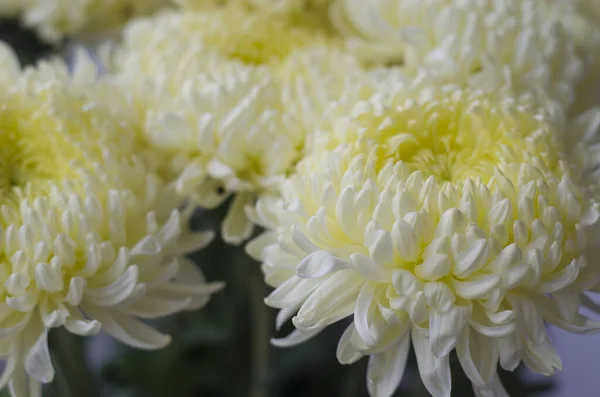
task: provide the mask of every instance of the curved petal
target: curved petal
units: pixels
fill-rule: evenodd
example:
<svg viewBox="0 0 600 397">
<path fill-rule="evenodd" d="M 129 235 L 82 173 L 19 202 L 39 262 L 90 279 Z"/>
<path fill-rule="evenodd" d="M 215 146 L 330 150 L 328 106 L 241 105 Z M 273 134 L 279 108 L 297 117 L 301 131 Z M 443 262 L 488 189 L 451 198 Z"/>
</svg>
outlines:
<svg viewBox="0 0 600 397">
<path fill-rule="evenodd" d="M 392 396 L 402 380 L 404 374 L 410 346 L 410 339 L 409 332 L 406 332 L 399 340 L 396 345 L 379 354 L 372 355 L 369 360 L 367 372 L 367 385 L 370 395 L 374 397 L 388 397 Z"/>
<path fill-rule="evenodd" d="M 253 229 L 253 225 L 246 215 L 245 210 L 246 205 L 252 204 L 253 196 L 248 193 L 237 193 L 233 201 L 223 222 L 221 230 L 223 240 L 228 243 L 236 245 L 240 244 L 251 236 Z"/>
<path fill-rule="evenodd" d="M 494 344 L 494 340 L 486 337 L 476 332 L 471 331 L 469 327 L 465 327 L 457 343 L 456 350 L 458 359 L 465 373 L 475 386 L 481 388 L 485 388 L 490 385 L 496 372 L 498 357 L 497 349 Z"/>
<path fill-rule="evenodd" d="M 325 250 L 319 250 L 311 253 L 305 257 L 296 267 L 296 273 L 298 277 L 306 279 L 307 278 L 320 278 L 326 275 L 345 269 L 352 267 L 349 262 L 335 257 Z"/>
<path fill-rule="evenodd" d="M 84 292 L 84 300 L 98 306 L 108 307 L 116 305 L 123 302 L 125 300 L 133 293 L 137 284 L 139 274 L 139 270 L 137 266 L 133 265 L 126 270 L 116 281 L 106 286 L 99 288 L 86 288 Z"/>
<path fill-rule="evenodd" d="M 282 309 L 299 305 L 305 301 L 307 297 L 311 295 L 321 284 L 320 280 L 306 279 L 302 279 L 296 276 L 293 276 L 276 288 L 270 295 L 265 298 L 265 303 L 269 306 Z"/>
<path fill-rule="evenodd" d="M 104 330 L 115 338 L 123 343 L 136 348 L 148 350 L 153 350 L 162 348 L 169 344 L 171 340 L 170 336 L 160 333 L 142 322 L 137 320 L 130 316 L 119 313 L 110 313 L 106 310 L 84 303 L 81 307 L 88 316 L 97 320 L 101 323 Z"/>
<path fill-rule="evenodd" d="M 418 332 L 411 332 L 414 349 L 417 359 L 418 367 L 423 383 L 433 397 L 450 397 L 451 393 L 451 378 L 449 362 L 449 355 L 442 358 L 436 358 L 431 351 L 429 339 L 423 336 Z"/>
<path fill-rule="evenodd" d="M 251 257 L 256 260 L 261 260 L 263 250 L 269 245 L 277 242 L 277 233 L 273 231 L 266 231 L 261 234 L 257 237 L 253 239 L 246 244 L 245 249 L 246 253 Z"/>
<path fill-rule="evenodd" d="M 356 299 L 365 281 L 361 278 L 356 276 L 354 272 L 350 270 L 344 270 L 335 273 L 325 280 L 319 286 L 306 300 L 300 308 L 297 315 L 293 320 L 294 325 L 299 329 L 306 331 L 319 327 L 325 326 L 347 317 L 353 313 Z"/>
<path fill-rule="evenodd" d="M 283 338 L 274 338 L 270 340 L 272 344 L 277 347 L 289 347 L 297 345 L 306 341 L 312 338 L 320 333 L 325 327 L 319 327 L 321 328 L 316 328 L 310 331 L 304 332 L 298 330 L 294 330 L 291 334 Z"/>
<path fill-rule="evenodd" d="M 438 359 L 448 355 L 455 346 L 469 319 L 471 311 L 471 307 L 461 306 L 455 306 L 447 312 L 438 312 L 431 309 L 429 319 L 429 333 L 432 352 Z"/>
<path fill-rule="evenodd" d="M 343 334 L 338 343 L 336 352 L 336 356 L 338 360 L 341 364 L 351 364 L 357 361 L 364 356 L 352 345 L 352 336 L 356 327 L 352 322 L 346 329 Z"/>
<path fill-rule="evenodd" d="M 47 334 L 48 330 L 44 329 L 32 345 L 26 352 L 24 363 L 25 369 L 30 376 L 42 383 L 49 383 L 53 380 L 55 372 L 52 364 L 48 347 Z"/>
</svg>

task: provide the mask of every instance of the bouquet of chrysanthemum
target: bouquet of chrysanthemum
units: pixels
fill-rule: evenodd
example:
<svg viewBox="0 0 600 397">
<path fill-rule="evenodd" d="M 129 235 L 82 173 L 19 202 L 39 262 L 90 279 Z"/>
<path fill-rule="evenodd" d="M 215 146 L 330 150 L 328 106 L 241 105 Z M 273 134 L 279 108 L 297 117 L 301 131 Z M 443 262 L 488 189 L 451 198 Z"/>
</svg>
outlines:
<svg viewBox="0 0 600 397">
<path fill-rule="evenodd" d="M 0 385 L 11 397 L 154 396 L 160 397 L 223 396 L 371 396 L 496 397 L 532 395 L 534 389 L 511 373 L 522 367 L 549 377 L 563 366 L 546 326 L 583 334 L 600 332 L 594 293 L 600 291 L 600 82 L 600 7 L 591 0 L 0 0 L 0 16 L 16 21 L 54 48 L 56 55 L 22 67 L 17 56 L 24 48 L 0 43 L 0 359 L 5 360 Z M 73 339 L 70 335 L 93 336 L 102 331 L 128 346 L 143 350 L 166 349 L 151 356 L 121 348 L 102 338 Z M 342 370 L 335 362 L 355 365 Z"/>
</svg>

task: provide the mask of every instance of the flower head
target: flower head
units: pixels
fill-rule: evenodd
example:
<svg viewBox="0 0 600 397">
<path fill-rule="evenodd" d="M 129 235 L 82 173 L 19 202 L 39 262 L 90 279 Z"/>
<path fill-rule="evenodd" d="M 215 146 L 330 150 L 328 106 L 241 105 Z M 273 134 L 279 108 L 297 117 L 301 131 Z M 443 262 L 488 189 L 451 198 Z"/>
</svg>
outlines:
<svg viewBox="0 0 600 397">
<path fill-rule="evenodd" d="M 515 90 L 518 94 L 529 91 L 569 104 L 573 101 L 575 85 L 582 77 L 582 63 L 581 54 L 577 53 L 571 40 L 553 18 L 548 17 L 551 2 L 536 0 L 394 0 L 354 2 L 347 0 L 338 0 L 332 7 L 331 17 L 334 24 L 343 35 L 350 38 L 350 45 L 355 47 L 359 55 L 377 64 L 393 62 L 401 64 L 408 75 L 414 76 L 424 71 L 437 83 L 449 83 L 467 85 L 492 92 L 504 88 Z"/>
<path fill-rule="evenodd" d="M 266 300 L 267 304 L 280 309 L 278 326 L 292 317 L 297 331 L 274 343 L 284 346 L 302 342 L 334 322 L 352 315 L 354 320 L 339 341 L 338 360 L 348 364 L 369 355 L 368 386 L 372 396 L 391 396 L 402 379 L 411 340 L 423 382 L 433 397 L 450 396 L 449 353 L 455 348 L 460 362 L 479 395 L 502 389 L 495 372 L 498 363 L 511 371 L 522 361 L 534 371 L 550 376 L 561 363 L 543 327 L 545 320 L 571 331 L 584 332 L 600 329 L 600 325 L 579 315 L 580 294 L 596 286 L 600 273 L 586 255 L 587 248 L 595 246 L 587 227 L 597 222 L 600 208 L 584 174 L 590 173 L 585 162 L 570 161 L 571 148 L 562 143 L 565 133 L 558 115 L 552 117 L 524 100 L 500 99 L 477 92 L 433 90 L 411 100 L 401 91 L 387 102 L 376 97 L 360 103 L 333 123 L 333 131 L 321 131 L 340 143 L 332 150 L 320 145 L 297 166 L 297 173 L 288 178 L 282 190 L 283 200 L 268 220 L 272 229 L 252 243 L 250 251 L 261 256 L 267 283 L 276 288 Z"/>
<path fill-rule="evenodd" d="M 178 195 L 155 174 L 145 162 L 135 156 L 137 144 L 126 120 L 115 119 L 107 104 L 91 93 L 96 71 L 80 65 L 72 81 L 65 66 L 60 64 L 41 64 L 38 68 L 21 71 L 12 53 L 3 46 L 0 51 L 0 75 L 13 77 L 0 80 L 0 243 L 3 260 L 0 266 L 0 355 L 7 363 L 0 387 L 8 384 L 12 396 L 39 396 L 42 383 L 51 382 L 54 372 L 48 351 L 47 336 L 49 329 L 63 326 L 72 333 L 91 336 L 102 328 L 120 341 L 138 348 L 153 349 L 165 346 L 169 338 L 140 321 L 200 307 L 206 303 L 211 293 L 221 288 L 221 284 L 207 284 L 193 263 L 183 257 L 186 253 L 204 246 L 211 240 L 211 233 L 192 233 L 188 227 L 189 211 L 180 211 L 182 203 Z"/>
<path fill-rule="evenodd" d="M 287 25 L 285 16 L 279 19 L 269 13 L 253 12 L 237 7 L 210 10 L 165 13 L 156 18 L 132 23 L 125 34 L 124 45 L 108 58 L 113 77 L 121 89 L 129 93 L 145 124 L 144 137 L 158 151 L 166 156 L 166 173 L 177 180 L 178 192 L 204 207 L 213 208 L 235 194 L 222 228 L 223 237 L 230 243 L 240 243 L 250 236 L 253 226 L 245 212 L 245 207 L 252 204 L 256 198 L 276 194 L 281 180 L 286 176 L 302 153 L 306 132 L 314 129 L 325 109 L 342 96 L 357 96 L 370 79 L 357 62 L 324 32 L 298 24 Z"/>
</svg>

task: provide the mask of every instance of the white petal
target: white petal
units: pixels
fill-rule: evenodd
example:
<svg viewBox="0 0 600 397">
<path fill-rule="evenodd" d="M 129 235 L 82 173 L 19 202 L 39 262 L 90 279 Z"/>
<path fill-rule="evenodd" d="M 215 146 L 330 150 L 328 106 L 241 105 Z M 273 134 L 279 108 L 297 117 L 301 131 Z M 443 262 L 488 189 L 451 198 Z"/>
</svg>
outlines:
<svg viewBox="0 0 600 397">
<path fill-rule="evenodd" d="M 355 270 L 360 274 L 367 279 L 380 282 L 389 282 L 392 275 L 392 271 L 388 268 L 381 265 L 382 264 L 377 263 L 370 258 L 361 254 L 353 254 L 350 256 L 350 260 Z"/>
<path fill-rule="evenodd" d="M 557 370 L 562 370 L 562 363 L 558 354 L 552 345 L 547 335 L 545 335 L 545 341 L 537 345 L 528 343 L 523 356 L 523 360 L 527 367 L 534 372 L 547 376 L 552 376 Z"/>
<path fill-rule="evenodd" d="M 294 316 L 300 306 L 299 304 L 298 306 L 290 308 L 281 309 L 277 314 L 276 319 L 276 330 L 279 331 L 284 324 Z"/>
<path fill-rule="evenodd" d="M 211 231 L 203 231 L 201 232 L 190 232 L 186 233 L 178 239 L 177 244 L 177 248 L 178 252 L 185 253 L 192 253 L 196 252 L 209 245 L 213 240 L 215 236 L 215 233 Z"/>
<path fill-rule="evenodd" d="M 48 348 L 47 335 L 47 330 L 43 330 L 31 348 L 26 353 L 24 364 L 27 372 L 30 376 L 43 383 L 49 383 L 53 380 L 55 372 L 52 364 Z"/>
<path fill-rule="evenodd" d="M 238 193 L 233 200 L 223 222 L 221 230 L 224 241 L 231 244 L 240 244 L 251 236 L 253 228 L 253 225 L 245 214 L 245 206 L 252 204 L 253 196 L 247 193 Z"/>
<path fill-rule="evenodd" d="M 375 346 L 376 341 L 371 332 L 369 323 L 370 321 L 370 310 L 373 304 L 376 288 L 374 284 L 366 281 L 357 297 L 354 309 L 354 325 L 358 334 L 362 339 L 365 345 L 371 347 Z"/>
<path fill-rule="evenodd" d="M 541 293 L 551 293 L 559 291 L 573 283 L 577 278 L 579 274 L 579 266 L 577 260 L 573 260 L 569 265 L 559 272 L 555 273 L 551 280 L 541 280 L 537 287 L 537 291 Z"/>
<path fill-rule="evenodd" d="M 299 310 L 297 315 L 293 320 L 294 325 L 299 329 L 303 330 L 307 330 L 328 325 L 352 314 L 358 294 L 364 283 L 364 280 L 355 276 L 354 272 L 349 270 L 345 270 L 334 273 L 326 280 L 322 282 L 318 288 L 308 297 Z"/>
<path fill-rule="evenodd" d="M 325 250 L 320 250 L 311 253 L 302 260 L 296 268 L 296 273 L 299 278 L 319 278 L 327 274 L 351 267 L 349 262 L 335 257 Z"/>
<path fill-rule="evenodd" d="M 254 259 L 256 260 L 260 260 L 263 258 L 261 256 L 264 248 L 271 244 L 274 244 L 277 240 L 277 233 L 272 231 L 268 231 L 261 234 L 261 235 L 250 241 L 246 244 L 245 249 L 246 253 Z"/>
<path fill-rule="evenodd" d="M 43 290 L 52 293 L 58 292 L 62 290 L 64 285 L 63 282 L 62 272 L 60 264 L 56 262 L 52 264 L 39 263 L 35 269 L 35 274 L 36 284 Z"/>
<path fill-rule="evenodd" d="M 481 388 L 489 386 L 496 372 L 498 354 L 494 345 L 494 340 L 472 331 L 470 327 L 466 327 L 458 341 L 456 348 L 457 356 L 462 367 L 466 374 L 474 385 Z"/>
<path fill-rule="evenodd" d="M 79 319 L 75 320 L 71 319 L 68 319 L 65 324 L 65 328 L 70 332 L 82 336 L 92 336 L 96 335 L 100 332 L 101 328 L 101 323 L 95 320 L 91 320 Z"/>
<path fill-rule="evenodd" d="M 459 297 L 470 300 L 477 300 L 487 298 L 494 289 L 500 286 L 502 279 L 501 275 L 491 274 L 476 278 L 475 277 L 471 278 L 467 281 L 462 281 L 454 279 L 455 278 L 450 279 L 449 284 Z"/>
<path fill-rule="evenodd" d="M 21 318 L 13 324 L 11 320 L 11 325 L 0 328 L 0 340 L 10 337 L 20 332 L 27 326 L 29 322 L 32 317 L 32 313 L 33 312 L 29 311 L 21 314 Z"/>
<path fill-rule="evenodd" d="M 470 316 L 470 307 L 460 306 L 454 306 L 449 312 L 439 312 L 431 310 L 429 320 L 429 333 L 432 353 L 439 359 L 449 354 L 452 349 L 456 346 L 457 341 L 466 325 Z"/>
<path fill-rule="evenodd" d="M 480 239 L 476 241 L 464 251 L 457 255 L 456 254 L 452 271 L 455 276 L 459 278 L 463 278 L 467 277 L 476 271 L 482 268 L 486 264 L 489 257 L 490 248 L 486 239 Z"/>
<path fill-rule="evenodd" d="M 272 344 L 277 347 L 289 347 L 297 345 L 302 343 L 310 339 L 320 333 L 325 327 L 320 328 L 316 328 L 310 331 L 304 332 L 298 330 L 294 330 L 291 334 L 283 338 L 276 338 L 270 340 Z"/>
<path fill-rule="evenodd" d="M 78 306 L 83 298 L 85 289 L 87 285 L 87 283 L 85 279 L 81 277 L 75 277 L 70 280 L 69 286 L 69 290 L 65 301 L 69 304 L 73 306 Z"/>
<path fill-rule="evenodd" d="M 354 323 L 351 323 L 346 329 L 343 334 L 338 343 L 336 354 L 338 361 L 342 364 L 351 364 L 357 361 L 364 356 L 356 349 L 351 342 L 352 340 L 352 336 L 355 330 Z"/>
<path fill-rule="evenodd" d="M 86 288 L 84 294 L 84 300 L 95 305 L 102 306 L 113 306 L 119 304 L 129 297 L 134 290 L 137 284 L 139 274 L 139 270 L 136 265 L 132 265 L 114 282 L 106 286 L 99 288 Z"/>
<path fill-rule="evenodd" d="M 153 297 L 151 293 L 148 294 L 132 304 L 124 306 L 120 306 L 121 310 L 127 313 L 143 319 L 153 319 L 167 316 L 185 310 L 190 304 L 191 298 L 175 300 L 177 299 L 162 299 L 159 297 Z"/>
<path fill-rule="evenodd" d="M 130 253 L 131 257 L 140 255 L 141 256 L 151 256 L 156 255 L 161 252 L 162 247 L 160 241 L 154 236 L 147 236 L 140 241 L 131 249 Z"/>
<path fill-rule="evenodd" d="M 449 355 L 439 359 L 434 356 L 431 351 L 429 339 L 423 336 L 417 331 L 412 331 L 412 337 L 413 345 L 417 359 L 419 371 L 424 385 L 433 397 L 450 397 L 451 393 L 451 377 L 449 363 Z"/>
<path fill-rule="evenodd" d="M 406 332 L 400 339 L 396 346 L 387 349 L 383 352 L 378 354 L 372 355 L 369 360 L 367 372 L 367 385 L 370 395 L 374 397 L 388 397 L 392 396 L 399 385 L 404 374 L 410 346 L 410 333 Z"/>
<path fill-rule="evenodd" d="M 450 272 L 451 266 L 451 262 L 448 257 L 448 255 L 442 254 L 433 254 L 427 258 L 424 262 L 420 264 L 415 267 L 415 274 L 421 279 L 429 281 L 435 281 L 443 277 L 447 276 Z"/>
<path fill-rule="evenodd" d="M 535 344 L 543 343 L 545 334 L 545 325 L 541 314 L 536 304 L 532 301 L 526 298 L 519 297 L 512 295 L 508 295 L 507 300 L 511 303 L 519 328 L 523 332 L 526 339 Z"/>
<path fill-rule="evenodd" d="M 272 307 L 281 309 L 296 306 L 299 304 L 304 302 L 307 297 L 311 295 L 313 291 L 317 289 L 320 285 L 320 281 L 311 279 L 302 279 L 296 276 L 293 276 L 278 287 L 264 300 L 266 304 Z"/>
<path fill-rule="evenodd" d="M 106 310 L 85 303 L 81 305 L 86 315 L 99 321 L 102 325 L 104 331 L 123 343 L 136 348 L 148 350 L 160 349 L 169 344 L 171 340 L 170 336 L 162 334 L 145 324 L 128 315 L 117 313 L 110 313 Z"/>
</svg>

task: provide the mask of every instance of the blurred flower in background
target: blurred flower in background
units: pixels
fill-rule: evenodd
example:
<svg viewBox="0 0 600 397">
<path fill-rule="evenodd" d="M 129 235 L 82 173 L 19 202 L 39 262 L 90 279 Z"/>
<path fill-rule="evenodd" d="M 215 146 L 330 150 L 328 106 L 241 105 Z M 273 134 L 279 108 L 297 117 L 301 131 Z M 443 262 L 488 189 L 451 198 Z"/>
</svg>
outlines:
<svg viewBox="0 0 600 397">
<path fill-rule="evenodd" d="M 0 5 L 0 32 L 24 60 L 45 56 L 30 67 L 21 67 L 13 50 L 2 44 L 0 60 L 0 229 L 1 253 L 0 356 L 7 362 L 0 383 L 11 396 L 234 396 L 473 396 L 478 397 L 533 396 L 549 387 L 522 378 L 523 368 L 548 377 L 563 365 L 545 327 L 549 323 L 574 333 L 595 333 L 600 325 L 580 312 L 599 312 L 592 295 L 598 289 L 597 243 L 600 104 L 598 8 L 592 0 L 150 0 L 4 1 Z M 86 365 L 85 343 L 69 334 L 93 335 L 102 330 L 130 347 L 155 351 L 152 355 L 93 338 L 103 353 L 113 350 L 111 361 Z M 19 25 L 40 40 L 33 46 L 15 33 Z M 70 64 L 50 54 L 72 56 Z M 273 338 L 275 330 L 289 336 Z"/>
</svg>

